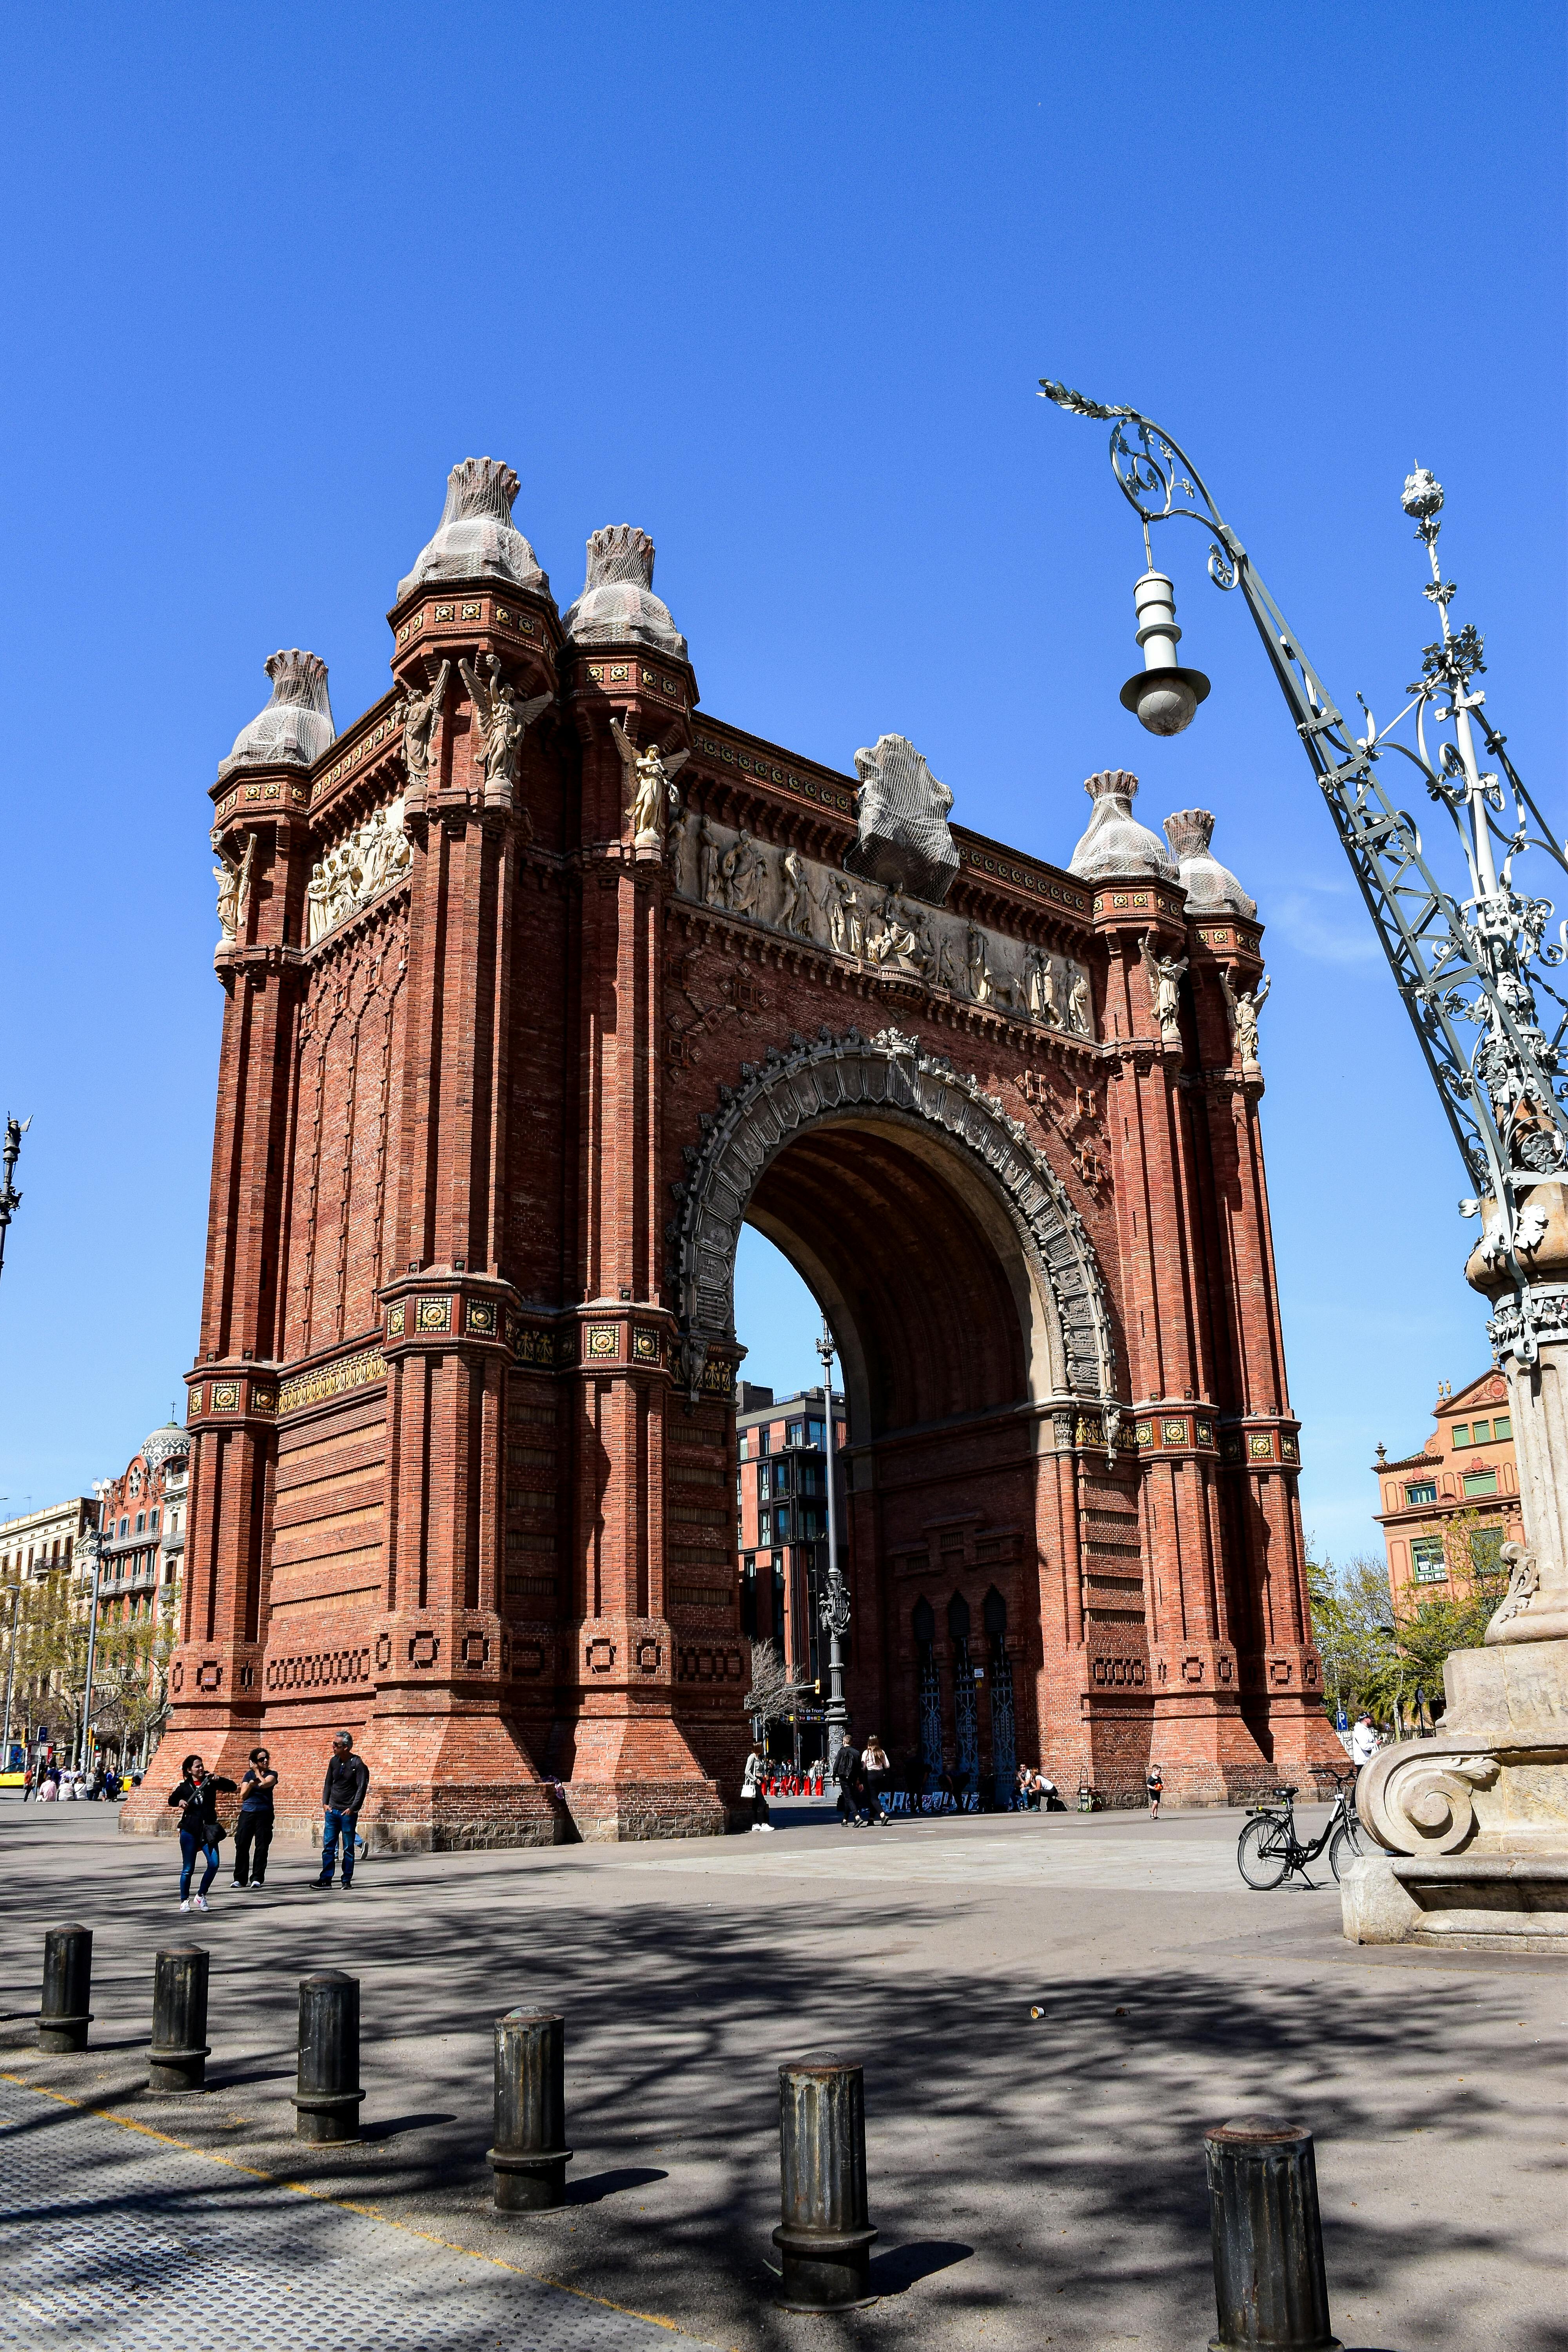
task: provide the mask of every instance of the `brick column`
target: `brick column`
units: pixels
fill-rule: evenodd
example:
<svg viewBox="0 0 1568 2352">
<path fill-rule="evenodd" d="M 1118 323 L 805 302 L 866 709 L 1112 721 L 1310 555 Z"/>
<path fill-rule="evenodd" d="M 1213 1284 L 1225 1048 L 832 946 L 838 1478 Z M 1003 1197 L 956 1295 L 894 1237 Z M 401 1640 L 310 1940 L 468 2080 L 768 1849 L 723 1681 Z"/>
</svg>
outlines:
<svg viewBox="0 0 1568 2352">
<path fill-rule="evenodd" d="M 1196 1151 L 1184 1105 L 1187 1076 L 1200 1042 L 1191 984 L 1182 984 L 1178 1034 L 1163 1029 L 1142 945 L 1165 962 L 1189 958 L 1183 888 L 1145 879 L 1097 885 L 1093 919 L 1109 954 L 1105 1040 L 1121 1050 L 1107 1095 L 1123 1279 L 1122 1310 L 1141 1477 L 1139 1503 L 1152 1719 L 1150 1749 L 1173 1798 L 1216 1802 L 1254 1789 L 1267 1778 L 1267 1766 L 1242 1713 L 1238 1659 L 1221 1526 L 1212 1491 L 1218 1456 L 1212 1299 L 1217 1275 L 1205 1243 L 1206 1160 Z"/>
</svg>

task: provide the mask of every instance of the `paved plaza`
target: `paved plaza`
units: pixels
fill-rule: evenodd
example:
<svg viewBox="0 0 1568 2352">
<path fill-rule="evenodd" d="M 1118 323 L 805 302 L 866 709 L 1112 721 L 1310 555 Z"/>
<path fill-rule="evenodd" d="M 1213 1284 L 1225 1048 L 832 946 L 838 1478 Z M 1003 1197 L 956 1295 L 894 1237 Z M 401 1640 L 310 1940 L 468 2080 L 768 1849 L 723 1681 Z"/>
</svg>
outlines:
<svg viewBox="0 0 1568 2352">
<path fill-rule="evenodd" d="M 7 2352 L 271 2352 L 318 2347 L 539 2347 L 910 2346 L 950 2352 L 1202 2347 L 1214 2325 L 1202 2129 L 1248 2110 L 1288 2114 L 1315 2129 L 1335 2330 L 1357 2352 L 1542 2352 L 1566 2346 L 1563 1963 L 1544 1958 L 1347 1948 L 1333 1889 L 1250 1894 L 1235 1872 L 1237 1814 L 949 1819 L 846 1833 L 821 1809 L 779 1807 L 773 1837 L 369 1861 L 352 1893 L 313 1894 L 309 1850 L 278 1845 L 264 1895 L 235 1894 L 220 1875 L 206 1918 L 178 1914 L 173 1843 L 121 1837 L 106 1807 L 27 1808 L 0 1801 L 4 2049 L 0 2067 L 6 2244 L 0 2329 Z M 831 2323 L 772 2310 L 769 2233 L 777 2218 L 776 2063 L 832 2050 L 864 2062 L 877 2305 Z M 489 2209 L 491 2020 L 517 2004 L 566 2013 L 570 2202 L 559 2212 L 503 2221 Z M 362 1979 L 365 2138 L 348 2149 L 308 2148 L 292 2137 L 297 1979 L 328 1966 Z M 209 2093 L 161 2102 L 143 2093 L 153 1948 L 193 1939 L 212 1951 Z M 45 1927 L 77 1919 L 94 1928 L 93 2046 L 80 2057 L 41 2059 L 33 2043 Z"/>
</svg>

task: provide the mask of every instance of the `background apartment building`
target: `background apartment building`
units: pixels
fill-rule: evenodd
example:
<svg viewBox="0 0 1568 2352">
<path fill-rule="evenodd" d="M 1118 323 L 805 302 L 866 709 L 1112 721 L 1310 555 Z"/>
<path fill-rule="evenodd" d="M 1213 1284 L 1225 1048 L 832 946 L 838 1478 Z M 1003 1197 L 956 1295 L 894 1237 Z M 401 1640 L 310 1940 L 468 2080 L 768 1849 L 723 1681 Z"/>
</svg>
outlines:
<svg viewBox="0 0 1568 2352">
<path fill-rule="evenodd" d="M 1375 1516 L 1384 1529 L 1390 1584 L 1396 1603 L 1466 1596 L 1472 1580 L 1472 1563 L 1495 1559 L 1504 1541 L 1523 1540 L 1517 1472 L 1506 1384 L 1501 1376 L 1489 1370 L 1458 1392 L 1440 1391 L 1435 1409 L 1436 1427 L 1419 1452 L 1391 1461 L 1380 1445 L 1374 1464 L 1383 1507 Z"/>
<path fill-rule="evenodd" d="M 822 1387 L 807 1390 L 776 1401 L 771 1389 L 742 1382 L 737 1423 L 739 1463 L 737 1501 L 742 1631 L 756 1639 L 772 1639 L 787 1668 L 809 1683 L 818 1675 L 816 1598 L 827 1571 L 827 1507 L 825 1403 Z M 836 1391 L 833 1401 L 840 1562 L 844 1560 L 844 1487 L 841 1464 L 846 1428 L 844 1397 Z"/>
</svg>

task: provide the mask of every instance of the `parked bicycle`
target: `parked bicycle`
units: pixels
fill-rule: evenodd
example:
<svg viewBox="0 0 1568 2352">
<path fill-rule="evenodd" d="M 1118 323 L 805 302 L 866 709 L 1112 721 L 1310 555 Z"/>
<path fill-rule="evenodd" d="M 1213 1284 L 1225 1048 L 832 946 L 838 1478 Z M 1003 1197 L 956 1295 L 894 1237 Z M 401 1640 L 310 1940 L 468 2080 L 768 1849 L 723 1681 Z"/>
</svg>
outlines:
<svg viewBox="0 0 1568 2352">
<path fill-rule="evenodd" d="M 1248 1886 L 1260 1890 L 1273 1889 L 1294 1873 L 1310 1887 L 1307 1867 L 1326 1851 L 1336 1883 L 1340 1880 L 1345 1860 L 1361 1855 L 1364 1850 L 1354 1803 L 1354 1775 L 1337 1776 L 1338 1787 L 1331 1816 L 1320 1837 L 1310 1843 L 1301 1842 L 1292 1816 L 1296 1785 L 1283 1785 L 1275 1790 L 1275 1802 L 1257 1808 L 1240 1833 L 1237 1847 L 1238 1869 Z"/>
</svg>

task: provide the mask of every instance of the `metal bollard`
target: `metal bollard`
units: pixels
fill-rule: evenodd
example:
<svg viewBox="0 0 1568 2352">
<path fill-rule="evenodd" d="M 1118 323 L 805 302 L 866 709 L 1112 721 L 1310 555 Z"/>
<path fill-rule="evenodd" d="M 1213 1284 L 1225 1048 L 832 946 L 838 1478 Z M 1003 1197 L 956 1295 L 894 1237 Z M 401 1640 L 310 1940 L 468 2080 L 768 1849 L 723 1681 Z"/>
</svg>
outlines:
<svg viewBox="0 0 1568 2352">
<path fill-rule="evenodd" d="M 155 1954 L 153 2032 L 148 2088 L 153 2095 L 173 2095 L 205 2091 L 205 2064 L 211 2047 L 206 2042 L 209 1954 L 204 1948 L 188 1945 L 160 1950 Z"/>
<path fill-rule="evenodd" d="M 1205 2137 L 1218 2326 L 1208 2352 L 1240 2352 L 1240 2347 L 1268 2347 L 1268 2352 L 1341 2352 L 1331 2328 L 1311 2133 L 1289 2121 L 1257 2116 L 1212 2128 Z"/>
<path fill-rule="evenodd" d="M 531 2015 L 521 2010 L 510 2011 L 495 2022 L 494 2145 L 487 2153 L 494 2176 L 494 2204 L 501 2211 L 541 2210 L 558 2207 L 564 2201 L 564 2168 L 571 2153 L 564 2146 L 563 2019 L 561 2015 Z"/>
<path fill-rule="evenodd" d="M 359 2084 L 359 1980 L 342 1972 L 330 1969 L 300 1980 L 299 1990 L 299 2042 L 296 2133 L 300 2139 L 319 2144 L 356 2140 L 360 2137 L 358 2109 L 365 2095 Z"/>
<path fill-rule="evenodd" d="M 90 1993 L 92 1930 L 78 1924 L 69 1924 L 46 1932 L 42 1998 L 38 2026 L 38 2047 L 43 2052 L 56 2053 L 80 2051 L 87 2047 Z"/>
<path fill-rule="evenodd" d="M 877 2299 L 869 2294 L 869 2248 L 878 2232 L 868 2223 L 862 2067 L 832 2059 L 779 2068 L 782 2223 L 772 2234 L 781 2258 L 780 2308 L 802 2312 L 849 2309 Z"/>
</svg>

